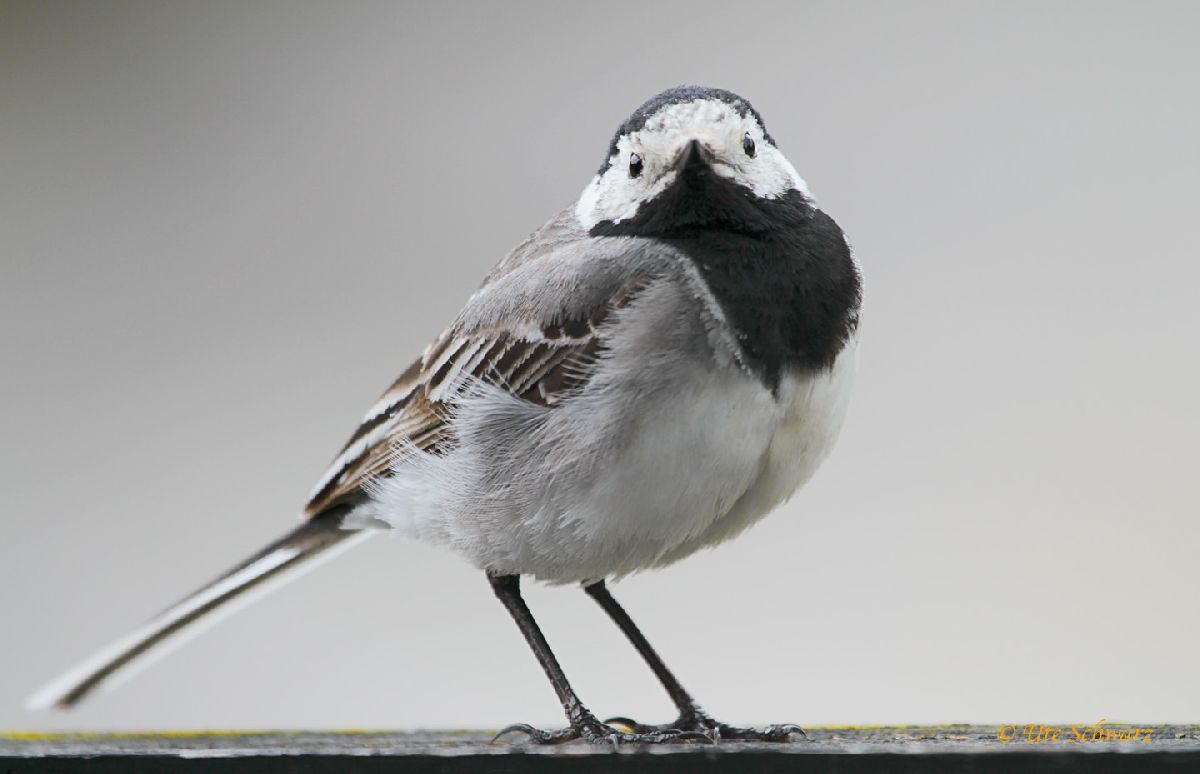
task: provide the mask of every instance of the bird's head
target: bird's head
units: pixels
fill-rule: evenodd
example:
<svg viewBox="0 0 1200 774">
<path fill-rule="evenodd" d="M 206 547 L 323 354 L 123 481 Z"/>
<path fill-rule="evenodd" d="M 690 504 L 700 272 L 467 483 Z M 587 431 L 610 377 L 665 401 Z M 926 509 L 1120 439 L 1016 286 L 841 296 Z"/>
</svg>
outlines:
<svg viewBox="0 0 1200 774">
<path fill-rule="evenodd" d="M 666 235 L 679 230 L 712 227 L 753 231 L 761 227 L 761 204 L 787 196 L 809 198 L 806 184 L 775 144 L 758 112 L 746 100 L 726 90 L 682 85 L 659 94 L 640 106 L 616 131 L 602 165 L 577 202 L 575 213 L 581 226 L 596 234 Z"/>
</svg>

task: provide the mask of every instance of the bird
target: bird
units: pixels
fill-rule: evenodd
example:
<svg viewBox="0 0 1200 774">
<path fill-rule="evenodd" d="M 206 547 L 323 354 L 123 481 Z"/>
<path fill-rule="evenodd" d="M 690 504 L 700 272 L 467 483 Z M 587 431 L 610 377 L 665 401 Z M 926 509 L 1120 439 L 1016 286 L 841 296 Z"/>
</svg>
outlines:
<svg viewBox="0 0 1200 774">
<path fill-rule="evenodd" d="M 612 595 L 606 582 L 668 565 L 737 536 L 789 498 L 829 455 L 845 418 L 857 363 L 862 292 L 862 268 L 840 226 L 822 210 L 749 101 L 724 89 L 686 85 L 665 90 L 640 105 L 615 131 L 597 171 L 578 198 L 500 259 L 452 322 L 377 399 L 311 492 L 299 526 L 45 687 L 29 700 L 32 707 L 71 707 L 122 671 L 210 617 L 243 604 L 371 536 L 387 531 L 452 549 L 483 572 L 552 684 L 569 725 L 552 731 L 514 723 L 496 737 L 522 734 L 533 745 L 568 742 L 665 743 L 705 740 L 789 741 L 804 731 L 793 723 L 746 729 L 717 721 L 690 695 Z M 651 726 L 620 716 L 601 721 L 577 696 L 521 594 L 522 577 L 552 584 L 578 584 L 607 613 L 651 668 L 680 713 L 673 722 Z"/>
</svg>

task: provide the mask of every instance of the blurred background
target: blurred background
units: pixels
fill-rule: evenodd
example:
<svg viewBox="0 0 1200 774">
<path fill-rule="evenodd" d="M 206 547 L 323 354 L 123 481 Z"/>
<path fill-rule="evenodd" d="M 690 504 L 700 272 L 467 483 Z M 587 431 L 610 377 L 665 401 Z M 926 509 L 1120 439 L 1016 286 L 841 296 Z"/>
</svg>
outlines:
<svg viewBox="0 0 1200 774">
<path fill-rule="evenodd" d="M 666 570 L 621 581 L 613 590 L 701 703 L 729 723 L 1197 721 L 1197 506 L 1200 238 L 1195 222 L 1200 161 L 1200 6 L 1190 2 L 600 3 L 0 2 L 0 467 L 4 539 L 0 540 L 0 729 L 109 729 L 216 727 L 489 727 L 519 720 L 557 727 L 563 720 L 550 686 L 482 575 L 452 554 L 396 539 L 378 539 L 320 568 L 72 714 L 27 714 L 20 705 L 34 688 L 291 527 L 307 492 L 375 397 L 442 327 L 506 250 L 578 195 L 600 161 L 613 128 L 649 95 L 685 81 L 729 88 L 751 98 L 819 201 L 847 230 L 867 275 L 859 384 L 839 447 L 809 486 L 743 538 Z M 661 722 L 675 717 L 667 698 L 603 612 L 576 589 L 529 586 L 529 601 L 584 700 L 597 712 Z"/>
</svg>

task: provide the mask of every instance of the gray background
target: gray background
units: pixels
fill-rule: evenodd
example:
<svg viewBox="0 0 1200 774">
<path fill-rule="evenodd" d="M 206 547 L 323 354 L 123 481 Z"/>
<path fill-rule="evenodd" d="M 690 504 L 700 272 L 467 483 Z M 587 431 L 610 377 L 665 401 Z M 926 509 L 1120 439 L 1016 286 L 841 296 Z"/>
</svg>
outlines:
<svg viewBox="0 0 1200 774">
<path fill-rule="evenodd" d="M 4 529 L 0 555 L 0 728 L 471 726 L 562 722 L 551 690 L 481 575 L 450 554 L 398 540 L 375 540 L 225 623 L 130 682 L 69 715 L 24 714 L 19 701 L 45 680 L 288 528 L 308 489 L 371 400 L 441 328 L 505 250 L 578 194 L 599 162 L 611 131 L 646 96 L 685 80 L 730 88 L 751 97 L 821 203 L 848 231 L 867 272 L 865 336 L 859 384 L 839 449 L 813 482 L 786 507 L 735 543 L 617 585 L 616 592 L 701 702 L 730 721 L 852 722 L 1197 720 L 1197 671 L 1197 347 L 1200 7 L 1193 3 L 824 3 L 354 4 L 7 2 L 0 6 L 0 439 Z M 600 610 L 574 589 L 531 588 L 529 598 L 584 698 L 599 713 L 668 720 L 670 704 Z"/>
</svg>

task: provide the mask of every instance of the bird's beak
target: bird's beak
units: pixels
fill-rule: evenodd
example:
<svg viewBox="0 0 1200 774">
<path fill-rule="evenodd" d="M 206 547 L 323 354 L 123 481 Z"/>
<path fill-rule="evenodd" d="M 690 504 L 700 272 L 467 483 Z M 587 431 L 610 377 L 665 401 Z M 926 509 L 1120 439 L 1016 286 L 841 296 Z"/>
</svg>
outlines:
<svg viewBox="0 0 1200 774">
<path fill-rule="evenodd" d="M 681 151 L 676 164 L 679 171 L 685 173 L 698 173 L 708 169 L 711 153 L 700 141 L 693 139 Z"/>
</svg>

